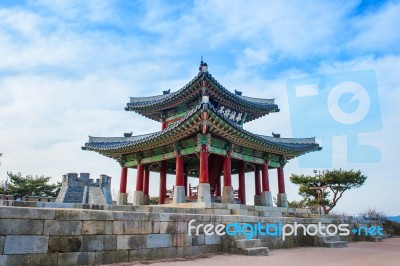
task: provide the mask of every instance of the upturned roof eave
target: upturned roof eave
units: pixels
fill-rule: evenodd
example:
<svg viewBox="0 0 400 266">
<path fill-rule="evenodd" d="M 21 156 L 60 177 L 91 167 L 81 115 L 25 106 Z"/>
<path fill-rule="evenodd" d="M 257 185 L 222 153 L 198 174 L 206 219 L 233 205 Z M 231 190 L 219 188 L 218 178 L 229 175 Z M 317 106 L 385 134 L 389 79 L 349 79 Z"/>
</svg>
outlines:
<svg viewBox="0 0 400 266">
<path fill-rule="evenodd" d="M 110 153 L 121 152 L 121 153 L 134 151 L 134 150 L 150 148 L 152 146 L 157 146 L 157 143 L 164 143 L 163 138 L 170 137 L 169 142 L 173 142 L 177 140 L 177 136 L 181 139 L 193 134 L 199 132 L 200 118 L 200 114 L 202 111 L 202 103 L 190 111 L 186 116 L 176 123 L 171 125 L 162 131 L 152 133 L 139 136 L 128 137 L 125 141 L 119 137 L 117 142 L 114 138 L 102 138 L 104 142 L 100 142 L 101 138 L 91 137 L 97 139 L 97 141 L 90 141 L 82 148 L 84 149 L 98 152 L 102 154 L 111 157 Z M 265 146 L 265 148 L 277 153 L 292 154 L 296 157 L 309 152 L 316 151 L 321 149 L 314 138 L 292 139 L 283 139 L 254 134 L 243 129 L 219 114 L 213 107 L 207 104 L 209 112 L 230 127 L 230 131 L 243 138 L 249 139 L 251 141 Z M 187 130 L 188 125 L 197 132 Z M 182 134 L 182 127 L 185 126 L 185 127 Z"/>
</svg>

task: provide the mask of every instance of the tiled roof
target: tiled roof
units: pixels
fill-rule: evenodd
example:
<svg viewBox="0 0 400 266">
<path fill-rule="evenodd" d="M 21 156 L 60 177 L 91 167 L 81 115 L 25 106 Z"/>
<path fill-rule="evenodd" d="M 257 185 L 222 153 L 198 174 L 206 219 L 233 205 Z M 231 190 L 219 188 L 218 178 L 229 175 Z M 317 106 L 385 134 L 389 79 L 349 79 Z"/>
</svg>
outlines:
<svg viewBox="0 0 400 266">
<path fill-rule="evenodd" d="M 244 129 L 217 112 L 217 111 L 210 103 L 203 103 L 198 105 L 189 112 L 180 120 L 161 131 L 139 136 L 110 138 L 89 137 L 89 142 L 86 143 L 83 149 L 95 151 L 103 154 L 112 153 L 125 153 L 143 150 L 174 142 L 181 139 L 198 132 L 201 119 L 200 115 L 203 110 L 208 110 L 210 115 L 209 119 L 213 126 L 210 126 L 210 133 L 222 136 L 233 143 L 232 139 L 240 140 L 250 144 L 262 150 L 266 150 L 280 154 L 289 154 L 293 157 L 299 156 L 305 153 L 321 149 L 314 138 L 279 138 L 254 134 Z M 227 126 L 219 127 L 215 125 L 222 123 Z"/>
<path fill-rule="evenodd" d="M 160 121 L 161 117 L 161 112 L 168 109 L 176 107 L 183 104 L 200 98 L 201 94 L 201 81 L 205 79 L 210 87 L 207 90 L 211 99 L 221 102 L 225 104 L 229 103 L 240 110 L 248 114 L 245 123 L 265 115 L 271 112 L 278 112 L 279 110 L 278 106 L 274 103 L 274 99 L 264 99 L 238 95 L 229 91 L 225 88 L 208 72 L 198 72 L 200 73 L 181 89 L 177 91 L 168 94 L 146 97 L 131 97 L 130 101 L 127 105 L 126 110 L 130 111 L 134 111 L 153 120 Z"/>
</svg>

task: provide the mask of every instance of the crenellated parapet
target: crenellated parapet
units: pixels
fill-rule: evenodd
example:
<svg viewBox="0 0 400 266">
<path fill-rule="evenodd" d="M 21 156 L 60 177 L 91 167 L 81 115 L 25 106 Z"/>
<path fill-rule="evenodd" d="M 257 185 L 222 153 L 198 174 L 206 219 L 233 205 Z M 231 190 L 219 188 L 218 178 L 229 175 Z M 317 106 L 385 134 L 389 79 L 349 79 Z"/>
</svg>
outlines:
<svg viewBox="0 0 400 266">
<path fill-rule="evenodd" d="M 98 179 L 94 179 L 90 178 L 90 173 L 80 173 L 79 175 L 76 173 L 68 173 L 63 175 L 62 186 L 59 194 L 57 198 L 56 202 L 71 203 L 89 203 L 90 199 L 92 204 L 112 204 L 111 189 L 111 177 L 103 174 Z"/>
</svg>

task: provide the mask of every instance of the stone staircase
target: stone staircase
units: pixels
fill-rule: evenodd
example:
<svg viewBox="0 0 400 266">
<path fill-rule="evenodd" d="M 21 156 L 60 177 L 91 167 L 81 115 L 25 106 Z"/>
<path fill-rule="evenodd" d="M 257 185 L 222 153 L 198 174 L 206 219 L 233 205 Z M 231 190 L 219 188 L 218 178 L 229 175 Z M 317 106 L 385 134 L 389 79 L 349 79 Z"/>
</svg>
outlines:
<svg viewBox="0 0 400 266">
<path fill-rule="evenodd" d="M 314 245 L 318 247 L 337 248 L 343 248 L 348 246 L 347 243 L 347 241 L 343 241 L 341 240 L 339 235 L 328 235 L 326 234 L 326 230 L 322 230 L 325 235 L 323 235 L 319 233 L 316 235 Z"/>
<path fill-rule="evenodd" d="M 251 256 L 269 256 L 269 251 L 268 247 L 264 247 L 260 239 L 247 239 L 247 236 L 244 234 L 236 234 L 232 236 L 226 234 L 225 237 L 222 241 L 222 247 L 223 251 L 235 254 Z"/>
<path fill-rule="evenodd" d="M 236 249 L 234 253 L 237 254 L 247 255 L 252 256 L 265 256 L 269 255 L 269 250 L 267 247 L 263 247 L 260 239 L 248 239 L 250 240 L 244 239 L 236 239 L 235 242 Z"/>
<path fill-rule="evenodd" d="M 102 190 L 100 187 L 87 187 L 89 188 L 88 204 L 94 204 L 103 205 L 107 204 L 107 203 Z"/>
</svg>

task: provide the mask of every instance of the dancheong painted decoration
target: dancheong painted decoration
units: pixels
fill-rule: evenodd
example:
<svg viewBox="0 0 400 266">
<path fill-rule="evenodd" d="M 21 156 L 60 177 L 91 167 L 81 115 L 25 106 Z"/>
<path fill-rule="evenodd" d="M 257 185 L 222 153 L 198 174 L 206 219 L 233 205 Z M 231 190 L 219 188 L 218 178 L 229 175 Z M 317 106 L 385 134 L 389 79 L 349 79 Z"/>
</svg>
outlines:
<svg viewBox="0 0 400 266">
<path fill-rule="evenodd" d="M 95 151 L 103 155 L 116 160 L 122 167 L 119 199 L 118 204 L 126 204 L 126 184 L 128 168 L 137 169 L 136 188 L 133 197 L 133 203 L 137 205 L 148 204 L 149 172 L 156 172 L 160 174 L 159 203 L 208 202 L 218 202 L 246 204 L 245 179 L 250 177 L 244 173 L 254 172 L 255 198 L 255 205 L 272 206 L 272 198 L 269 186 L 268 169 L 277 169 L 278 177 L 278 206 L 287 206 L 284 181 L 283 168 L 287 161 L 309 152 L 321 150 L 314 138 L 282 138 L 278 135 L 266 136 L 253 133 L 243 129 L 243 124 L 279 110 L 273 99 L 262 99 L 245 96 L 239 91 L 231 92 L 218 83 L 208 71 L 208 65 L 202 61 L 200 65 L 198 75 L 182 88 L 174 92 L 165 91 L 160 95 L 148 97 L 131 97 L 125 108 L 126 111 L 132 111 L 161 123 L 161 131 L 136 136 L 126 134 L 122 137 L 89 137 L 89 141 L 82 148 L 86 150 Z M 169 190 L 165 187 L 167 173 L 175 176 L 175 186 Z M 234 189 L 231 182 L 231 174 L 238 174 L 239 187 Z M 187 181 L 188 176 L 198 178 L 198 183 L 189 185 Z"/>
</svg>

